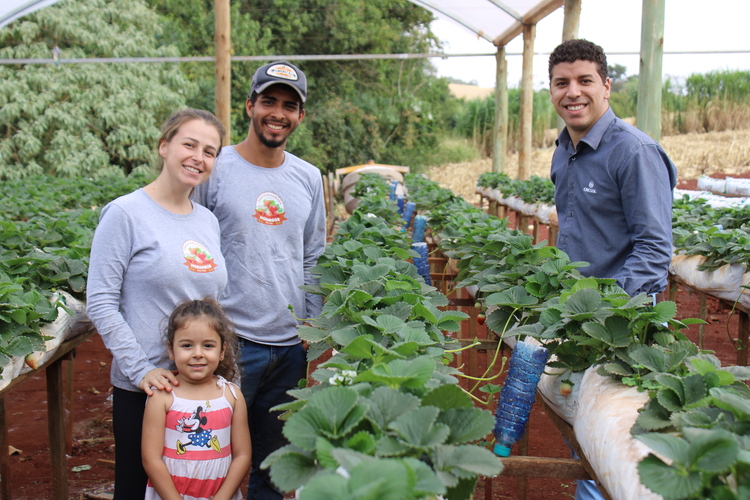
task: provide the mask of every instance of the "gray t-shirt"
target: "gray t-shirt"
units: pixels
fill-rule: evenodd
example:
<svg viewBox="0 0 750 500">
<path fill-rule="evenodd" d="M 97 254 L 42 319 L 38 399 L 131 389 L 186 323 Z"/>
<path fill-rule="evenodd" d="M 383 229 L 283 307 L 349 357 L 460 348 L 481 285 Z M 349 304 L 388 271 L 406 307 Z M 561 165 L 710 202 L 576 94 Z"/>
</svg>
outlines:
<svg viewBox="0 0 750 500">
<path fill-rule="evenodd" d="M 194 202 L 193 211 L 187 215 L 174 214 L 156 203 L 142 188 L 108 203 L 103 210 L 93 239 L 87 287 L 87 313 L 113 357 L 110 379 L 113 385 L 124 390 L 139 391 L 138 385 L 147 372 L 157 367 L 171 368 L 164 332 L 168 318 L 178 303 L 186 299 L 218 298 L 226 285 L 227 269 L 221 252 L 218 221 L 210 211 Z"/>
<path fill-rule="evenodd" d="M 264 168 L 249 163 L 237 153 L 232 145 L 222 150 L 210 179 L 196 188 L 193 198 L 214 212 L 219 221 L 221 229 L 221 247 L 229 269 L 228 283 L 220 302 L 235 325 L 239 336 L 260 343 L 272 345 L 293 345 L 300 342 L 296 329 L 298 323 L 287 308 L 291 304 L 297 317 L 303 319 L 315 317 L 322 309 L 322 296 L 303 292 L 299 286 L 315 283 L 309 272 L 325 248 L 326 229 L 321 174 L 317 168 L 287 152 L 283 164 L 275 168 Z"/>
</svg>

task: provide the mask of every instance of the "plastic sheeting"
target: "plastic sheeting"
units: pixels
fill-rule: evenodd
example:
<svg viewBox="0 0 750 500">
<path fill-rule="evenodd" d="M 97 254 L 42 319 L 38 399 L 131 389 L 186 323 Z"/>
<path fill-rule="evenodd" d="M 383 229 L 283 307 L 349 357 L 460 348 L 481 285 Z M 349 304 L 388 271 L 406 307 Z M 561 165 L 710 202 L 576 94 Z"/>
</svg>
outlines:
<svg viewBox="0 0 750 500">
<path fill-rule="evenodd" d="M 533 24 L 563 5 L 563 0 L 460 0 L 411 0 L 411 2 L 430 11 L 438 17 L 458 24 L 477 36 L 485 39 L 490 42 L 507 42 L 521 32 L 522 23 Z"/>
<path fill-rule="evenodd" d="M 32 13 L 35 11 L 58 2 L 60 0 L 3 0 L 0 3 L 0 28 L 19 18 Z"/>
<path fill-rule="evenodd" d="M 14 357 L 1 371 L 0 390 L 4 389 L 15 378 L 24 373 L 31 371 L 34 366 L 40 366 L 50 359 L 61 343 L 67 338 L 81 332 L 73 326 L 80 325 L 88 321 L 85 315 L 85 304 L 64 292 L 63 294 L 65 305 L 73 314 L 69 314 L 63 308 L 58 308 L 58 317 L 54 322 L 44 325 L 41 329 L 41 334 L 51 338 L 45 342 L 45 350 L 32 353 L 25 357 Z"/>
<path fill-rule="evenodd" d="M 713 208 L 740 207 L 750 206 L 750 198 L 746 197 L 728 197 L 715 194 L 709 191 L 701 190 L 688 190 L 674 189 L 673 199 L 679 200 L 686 196 L 691 200 L 701 199 L 705 200 L 705 203 Z"/>
<path fill-rule="evenodd" d="M 496 201 L 502 205 L 506 206 L 512 210 L 522 213 L 523 215 L 536 217 L 541 222 L 545 224 L 557 223 L 557 215 L 555 206 L 538 203 L 528 203 L 517 197 L 503 197 L 500 190 L 488 188 L 479 188 L 475 191 L 483 196 Z"/>
<path fill-rule="evenodd" d="M 534 23 L 563 5 L 563 0 L 506 0 L 498 1 L 476 0 L 410 0 L 415 4 L 428 10 L 438 17 L 460 25 L 477 36 L 492 42 L 501 37 L 513 37 L 520 32 L 522 23 Z M 16 19 L 53 4 L 60 0 L 1 0 L 0 5 L 0 28 Z"/>
<path fill-rule="evenodd" d="M 750 196 L 750 179 L 735 178 L 729 177 L 722 179 L 717 179 L 706 176 L 702 176 L 698 179 L 697 186 L 699 189 L 709 191 L 713 193 L 735 196 L 739 196 L 746 197 Z"/>
<path fill-rule="evenodd" d="M 669 272 L 676 275 L 690 287 L 718 298 L 732 302 L 737 301 L 746 308 L 750 308 L 750 290 L 742 288 L 750 283 L 750 275 L 743 264 L 726 265 L 711 271 L 699 271 L 698 267 L 707 259 L 703 256 L 697 255 L 677 255 L 672 257 Z"/>
<path fill-rule="evenodd" d="M 647 392 L 639 392 L 636 388 L 626 386 L 611 378 L 598 375 L 598 365 L 584 371 L 570 374 L 566 377 L 573 382 L 573 391 L 567 396 L 560 395 L 560 384 L 565 376 L 565 370 L 547 367 L 539 382 L 538 389 L 551 410 L 573 427 L 576 439 L 597 478 L 613 499 L 622 500 L 661 500 L 661 496 L 654 493 L 641 484 L 637 469 L 639 461 L 653 451 L 630 435 L 630 431 L 638 415 L 638 410 L 644 406 L 649 397 Z M 515 339 L 510 338 L 503 340 L 512 347 L 515 343 Z M 526 338 L 527 342 L 539 342 Z"/>
</svg>

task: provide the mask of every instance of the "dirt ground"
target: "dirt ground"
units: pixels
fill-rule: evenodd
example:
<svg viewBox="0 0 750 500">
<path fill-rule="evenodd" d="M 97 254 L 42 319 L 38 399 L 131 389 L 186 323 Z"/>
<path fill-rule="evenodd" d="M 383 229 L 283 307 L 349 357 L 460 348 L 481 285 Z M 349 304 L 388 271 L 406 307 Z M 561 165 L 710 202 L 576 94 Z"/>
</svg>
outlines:
<svg viewBox="0 0 750 500">
<path fill-rule="evenodd" d="M 114 459 L 111 425 L 110 383 L 108 375 L 111 357 L 96 334 L 78 347 L 75 362 L 73 448 L 67 459 L 69 495 L 71 499 L 104 498 L 94 492 L 108 490 L 114 479 L 114 471 L 110 464 Z M 42 371 L 11 390 L 5 397 L 9 445 L 17 450 L 10 457 L 11 474 L 10 481 L 14 500 L 37 500 L 51 498 L 49 447 L 47 435 L 46 384 L 45 375 Z M 717 301 L 708 298 L 708 323 L 705 327 L 705 348 L 715 351 L 724 364 L 736 364 L 736 353 L 728 338 L 737 338 L 737 315 L 731 316 Z M 532 413 L 529 426 L 529 455 L 564 458 L 569 458 L 569 452 L 558 431 L 537 404 Z M 574 497 L 575 482 L 571 480 L 549 479 L 528 479 L 528 500 L 554 500 Z M 480 479 L 474 496 L 475 500 L 517 499 L 516 478 L 501 476 L 492 480 L 491 486 L 485 487 L 485 480 Z M 680 289 L 677 296 L 678 317 L 699 317 L 699 296 Z M 692 341 L 697 342 L 697 326 L 693 327 L 687 332 Z M 682 189 L 694 189 L 693 181 L 680 183 Z"/>
</svg>

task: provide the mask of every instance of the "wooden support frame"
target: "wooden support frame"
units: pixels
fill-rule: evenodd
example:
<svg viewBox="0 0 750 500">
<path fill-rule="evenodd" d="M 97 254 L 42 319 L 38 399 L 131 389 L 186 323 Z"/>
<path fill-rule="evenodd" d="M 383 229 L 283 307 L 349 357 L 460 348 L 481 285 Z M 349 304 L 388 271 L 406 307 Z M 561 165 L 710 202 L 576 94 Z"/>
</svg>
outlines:
<svg viewBox="0 0 750 500">
<path fill-rule="evenodd" d="M 677 284 L 681 285 L 691 292 L 699 294 L 700 298 L 700 303 L 699 318 L 705 321 L 707 320 L 707 309 L 706 300 L 708 296 L 712 297 L 730 308 L 734 308 L 735 312 L 738 316 L 739 321 L 736 345 L 737 353 L 737 365 L 742 366 L 748 366 L 748 344 L 750 337 L 750 310 L 740 304 L 717 297 L 698 289 L 686 282 L 678 275 L 670 273 L 668 277 L 668 291 L 667 296 L 669 301 L 675 301 L 677 294 Z M 704 341 L 704 330 L 703 325 L 699 325 L 698 332 L 698 345 L 702 350 Z"/>
<path fill-rule="evenodd" d="M 90 327 L 61 343 L 50 358 L 41 366 L 35 370 L 24 373 L 13 379 L 0 393 L 0 450 L 4 452 L 0 453 L 0 500 L 9 500 L 13 498 L 10 480 L 10 466 L 8 453 L 8 440 L 5 395 L 14 387 L 40 371 L 45 369 L 47 382 L 48 426 L 52 493 L 51 500 L 68 500 L 67 470 L 66 451 L 72 447 L 72 384 L 74 368 L 75 348 L 94 334 L 95 330 Z M 64 418 L 55 418 L 58 414 Z"/>
</svg>

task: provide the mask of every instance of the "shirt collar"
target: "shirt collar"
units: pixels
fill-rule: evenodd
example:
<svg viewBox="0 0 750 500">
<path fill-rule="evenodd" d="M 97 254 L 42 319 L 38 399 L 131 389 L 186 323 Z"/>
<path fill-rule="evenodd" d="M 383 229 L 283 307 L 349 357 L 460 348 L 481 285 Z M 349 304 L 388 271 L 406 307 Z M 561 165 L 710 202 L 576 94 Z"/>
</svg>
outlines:
<svg viewBox="0 0 750 500">
<path fill-rule="evenodd" d="M 595 150 L 598 148 L 604 134 L 616 117 L 610 106 L 605 112 L 597 121 L 579 142 L 584 142 L 590 147 Z M 565 148 L 572 148 L 572 141 L 568 132 L 567 127 L 565 127 L 559 136 L 557 142 L 558 146 L 561 142 Z"/>
</svg>

